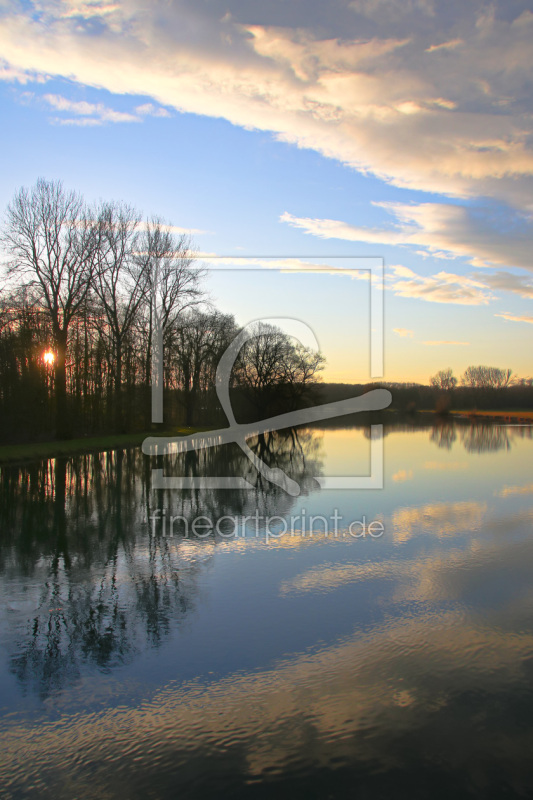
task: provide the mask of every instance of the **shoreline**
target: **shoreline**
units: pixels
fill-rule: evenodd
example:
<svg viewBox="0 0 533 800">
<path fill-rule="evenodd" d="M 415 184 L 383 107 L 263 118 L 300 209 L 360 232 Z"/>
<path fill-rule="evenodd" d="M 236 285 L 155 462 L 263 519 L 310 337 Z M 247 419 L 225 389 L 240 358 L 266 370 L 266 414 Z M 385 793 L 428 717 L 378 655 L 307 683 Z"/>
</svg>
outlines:
<svg viewBox="0 0 533 800">
<path fill-rule="evenodd" d="M 140 446 L 146 437 L 156 435 L 181 435 L 185 436 L 205 430 L 205 428 L 197 427 L 179 427 L 158 432 L 151 431 L 123 434 L 109 434 L 92 437 L 80 437 L 67 440 L 0 445 L 0 467 L 14 465 L 25 462 L 71 455 L 82 455 L 97 452 L 103 452 Z"/>
<path fill-rule="evenodd" d="M 483 410 L 479 411 L 459 410 L 453 410 L 448 413 L 461 418 L 474 420 L 499 421 L 503 421 L 512 424 L 520 423 L 533 424 L 533 411 L 529 411 Z"/>
<path fill-rule="evenodd" d="M 65 440 L 0 445 L 0 467 L 14 465 L 20 463 L 64 456 L 87 454 L 140 446 L 146 437 L 157 435 L 185 436 L 209 430 L 209 427 L 187 427 L 183 426 L 161 431 L 148 431 L 124 434 L 109 434 L 92 437 L 81 437 Z M 393 410 L 394 422 L 415 420 L 418 415 L 425 415 L 442 421 L 449 420 L 499 422 L 511 424 L 533 424 L 533 411 L 511 411 L 497 410 L 491 411 L 451 410 L 444 415 L 432 410 L 420 409 L 411 416 Z"/>
</svg>

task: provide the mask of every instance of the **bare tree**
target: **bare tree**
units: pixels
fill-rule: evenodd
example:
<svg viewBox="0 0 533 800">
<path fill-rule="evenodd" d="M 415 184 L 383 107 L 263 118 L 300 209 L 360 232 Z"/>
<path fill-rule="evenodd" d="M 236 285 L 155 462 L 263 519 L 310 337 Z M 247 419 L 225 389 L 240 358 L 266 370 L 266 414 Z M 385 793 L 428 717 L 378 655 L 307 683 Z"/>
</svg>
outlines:
<svg viewBox="0 0 533 800">
<path fill-rule="evenodd" d="M 33 286 L 38 292 L 39 302 L 50 317 L 55 355 L 56 437 L 61 438 L 71 435 L 67 401 L 66 372 L 66 356 L 70 325 L 84 301 L 89 290 L 94 270 L 96 243 L 94 226 L 89 219 L 81 196 L 73 192 L 67 192 L 60 181 L 48 181 L 40 178 L 32 189 L 20 188 L 7 210 L 6 221 L 2 235 L 2 241 L 9 255 L 8 275 L 20 282 Z"/>
<path fill-rule="evenodd" d="M 124 428 L 122 387 L 125 346 L 141 306 L 147 296 L 149 288 L 148 258 L 142 252 L 142 234 L 140 213 L 126 204 L 112 202 L 103 204 L 98 213 L 98 233 L 97 266 L 94 285 L 106 324 L 102 332 L 108 339 L 109 364 L 112 372 L 115 392 L 115 426 L 119 430 Z"/>
<path fill-rule="evenodd" d="M 167 354 L 167 361 L 175 340 L 178 321 L 185 310 L 201 302 L 202 293 L 199 285 L 205 272 L 201 267 L 195 266 L 195 257 L 190 237 L 185 234 L 175 236 L 159 218 L 154 217 L 146 223 L 141 245 L 142 257 L 146 259 L 146 266 L 149 288 L 149 292 L 143 305 L 146 342 L 144 369 L 146 387 L 150 385 L 152 377 L 152 353 L 155 330 L 154 314 L 156 305 L 159 313 L 159 324 L 163 332 L 164 350 Z"/>
<path fill-rule="evenodd" d="M 495 367 L 479 366 L 469 366 L 465 371 L 461 379 L 462 384 L 473 388 L 492 389 L 505 388 L 511 383 L 512 377 L 512 369 L 500 369 Z"/>
<path fill-rule="evenodd" d="M 457 379 L 453 374 L 452 368 L 448 367 L 448 368 L 441 370 L 429 379 L 431 386 L 447 391 L 452 390 L 457 384 Z"/>
<path fill-rule="evenodd" d="M 170 360 L 169 367 L 178 379 L 184 394 L 186 425 L 193 424 L 201 390 L 205 398 L 214 387 L 216 370 L 219 359 L 238 331 L 234 318 L 218 311 L 202 311 L 194 309 L 181 318 L 175 329 L 172 345 L 169 349 Z"/>
<path fill-rule="evenodd" d="M 256 336 L 248 341 L 243 347 L 236 365 L 236 380 L 244 389 L 245 393 L 256 410 L 265 413 L 275 411 L 278 405 L 286 410 L 294 409 L 317 380 L 317 374 L 323 367 L 325 359 L 320 353 L 314 352 L 296 343 L 280 329 L 268 324 L 258 323 Z"/>
</svg>

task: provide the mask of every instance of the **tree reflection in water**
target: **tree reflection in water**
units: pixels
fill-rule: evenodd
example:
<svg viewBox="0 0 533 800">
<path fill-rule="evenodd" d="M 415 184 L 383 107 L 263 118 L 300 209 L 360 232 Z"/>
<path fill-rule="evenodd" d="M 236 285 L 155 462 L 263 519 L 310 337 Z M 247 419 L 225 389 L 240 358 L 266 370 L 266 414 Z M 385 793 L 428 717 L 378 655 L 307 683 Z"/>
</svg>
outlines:
<svg viewBox="0 0 533 800">
<path fill-rule="evenodd" d="M 532 438 L 533 428 L 526 426 L 511 427 L 488 422 L 462 423 L 451 421 L 447 421 L 433 426 L 430 435 L 430 440 L 440 448 L 451 449 L 458 438 L 467 452 L 472 453 L 485 453 L 511 449 L 514 438 Z"/>
<path fill-rule="evenodd" d="M 211 533 L 204 539 L 186 539 L 178 535 L 167 539 L 152 530 L 150 518 L 155 508 L 164 508 L 189 520 L 201 514 L 212 518 L 253 514 L 257 508 L 260 515 L 282 515 L 290 511 L 294 499 L 253 472 L 252 465 L 236 445 L 186 453 L 163 462 L 166 473 L 191 476 L 212 475 L 241 475 L 254 484 L 254 490 L 219 491 L 213 490 L 151 492 L 151 471 L 155 462 L 134 449 L 56 459 L 2 470 L 0 518 L 0 567 L 7 578 L 10 608 L 18 613 L 19 626 L 10 666 L 22 684 L 44 697 L 78 679 L 84 669 L 108 670 L 128 661 L 148 647 L 158 647 L 196 604 L 199 572 L 212 555 L 217 536 Z M 312 476 L 321 475 L 320 436 L 308 430 L 263 434 L 250 445 L 269 466 L 280 467 L 301 484 L 303 493 L 315 485 Z"/>
<path fill-rule="evenodd" d="M 457 438 L 456 427 L 455 423 L 452 422 L 448 423 L 443 423 L 435 426 L 431 432 L 430 439 L 433 442 L 440 448 L 444 448 L 450 451 Z"/>
</svg>

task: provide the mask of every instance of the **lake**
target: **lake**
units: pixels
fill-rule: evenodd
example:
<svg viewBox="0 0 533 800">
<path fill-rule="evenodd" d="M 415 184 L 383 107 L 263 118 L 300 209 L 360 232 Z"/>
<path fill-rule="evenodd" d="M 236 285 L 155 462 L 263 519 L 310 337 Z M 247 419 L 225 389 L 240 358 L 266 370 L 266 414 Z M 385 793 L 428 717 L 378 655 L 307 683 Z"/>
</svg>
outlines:
<svg viewBox="0 0 533 800">
<path fill-rule="evenodd" d="M 328 426 L 264 436 L 253 445 L 257 455 L 301 484 L 297 498 L 260 478 L 236 445 L 155 460 L 136 449 L 44 461 L 1 469 L 1 637 L 0 680 L 2 797 L 9 798 L 373 798 L 525 797 L 533 795 L 533 510 L 532 427 L 448 423 L 384 427 L 384 489 L 353 490 L 318 487 L 317 477 L 368 475 L 371 440 L 369 428 Z M 152 490 L 152 468 L 163 466 L 165 473 L 186 476 L 246 476 L 254 489 Z"/>
</svg>

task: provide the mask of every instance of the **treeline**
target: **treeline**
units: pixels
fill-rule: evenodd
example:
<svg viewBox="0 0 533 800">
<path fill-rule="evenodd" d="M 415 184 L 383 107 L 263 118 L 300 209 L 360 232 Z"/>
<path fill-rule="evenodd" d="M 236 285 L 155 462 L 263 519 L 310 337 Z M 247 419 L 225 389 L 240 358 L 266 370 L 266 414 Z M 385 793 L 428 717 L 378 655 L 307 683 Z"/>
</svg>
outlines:
<svg viewBox="0 0 533 800">
<path fill-rule="evenodd" d="M 501 389 L 516 385 L 531 386 L 533 382 L 532 378 L 519 378 L 513 375 L 512 369 L 503 369 L 495 367 L 479 365 L 480 366 L 469 366 L 462 375 L 460 381 L 461 386 L 477 389 L 488 390 Z M 449 367 L 438 372 L 430 378 L 430 385 L 435 388 L 448 391 L 456 388 L 459 382 L 453 373 L 453 369 Z"/>
<path fill-rule="evenodd" d="M 453 374 L 453 370 L 449 367 L 438 372 L 430 378 L 430 387 L 433 391 L 433 401 L 435 409 L 443 414 L 452 409 L 479 410 L 523 410 L 533 408 L 533 379 L 515 376 L 511 369 L 480 365 L 472 365 L 467 368 L 459 379 Z"/>
<path fill-rule="evenodd" d="M 5 260 L 5 279 L 0 294 L 0 442 L 23 441 L 151 429 L 157 331 L 163 329 L 163 364 L 164 426 L 217 426 L 227 424 L 215 390 L 217 366 L 223 353 L 240 332 L 234 316 L 222 313 L 209 302 L 203 287 L 204 270 L 197 261 L 190 238 L 155 218 L 144 219 L 138 211 L 121 202 L 105 202 L 89 207 L 78 193 L 65 191 L 61 182 L 41 180 L 32 188 L 18 191 L 6 212 L 0 239 Z M 326 402 L 368 391 L 372 385 L 322 385 L 318 392 L 317 378 L 325 359 L 319 354 L 307 350 L 274 326 L 258 325 L 255 337 L 243 344 L 229 380 L 233 407 L 239 420 L 265 417 L 316 402 Z M 459 383 L 449 368 L 431 377 L 429 387 L 416 384 L 379 384 L 393 390 L 393 408 L 402 411 L 468 409 L 533 408 L 532 380 L 513 378 L 511 370 L 480 366 L 467 368 Z"/>
<path fill-rule="evenodd" d="M 323 383 L 319 385 L 317 393 L 320 402 L 333 402 L 351 397 L 369 389 L 382 387 L 390 390 L 392 395 L 390 410 L 409 414 L 419 411 L 436 411 L 442 415 L 454 410 L 478 411 L 497 410 L 533 410 L 533 387 L 531 379 L 513 378 L 509 375 L 502 386 L 500 379 L 490 384 L 476 380 L 456 382 L 445 387 L 431 379 L 429 385 L 415 383 L 383 382 L 372 384 L 343 384 Z M 511 371 L 484 367 L 470 367 L 465 372 L 470 376 L 478 374 L 478 370 L 492 370 L 506 374 Z"/>
<path fill-rule="evenodd" d="M 429 379 L 429 385 L 403 382 L 381 382 L 373 384 L 350 385 L 346 384 L 321 384 L 320 389 L 320 402 L 331 402 L 349 397 L 367 390 L 372 387 L 381 387 L 389 389 L 392 395 L 390 410 L 408 414 L 420 411 L 435 411 L 441 414 L 446 414 L 453 410 L 480 411 L 501 410 L 533 410 L 533 379 L 514 376 L 511 369 L 480 365 L 468 367 L 459 379 L 455 377 L 451 368 L 442 369 Z"/>
<path fill-rule="evenodd" d="M 155 218 L 147 219 L 125 203 L 105 202 L 90 208 L 78 193 L 65 191 L 61 182 L 40 180 L 33 189 L 20 189 L 7 209 L 2 230 L 2 248 L 6 257 L 5 283 L 0 293 L 0 437 L 3 442 L 150 429 L 151 425 L 154 341 L 159 325 L 163 330 L 163 377 L 165 425 L 217 424 L 223 419 L 214 388 L 219 358 L 240 331 L 233 316 L 219 312 L 207 299 L 202 287 L 204 269 L 197 263 L 190 238 Z M 315 381 L 324 358 L 294 344 L 283 332 L 271 326 L 262 326 L 257 337 L 242 347 L 230 379 L 239 413 L 250 416 L 298 406 Z"/>
</svg>

